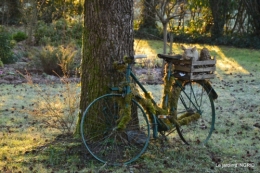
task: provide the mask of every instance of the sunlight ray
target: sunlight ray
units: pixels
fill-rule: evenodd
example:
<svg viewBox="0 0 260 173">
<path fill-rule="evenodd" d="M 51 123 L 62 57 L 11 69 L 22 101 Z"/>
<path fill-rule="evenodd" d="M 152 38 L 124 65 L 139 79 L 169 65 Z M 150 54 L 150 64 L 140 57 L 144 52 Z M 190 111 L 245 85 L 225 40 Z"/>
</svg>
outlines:
<svg viewBox="0 0 260 173">
<path fill-rule="evenodd" d="M 221 70 L 226 71 L 226 73 L 238 73 L 249 74 L 249 72 L 242 66 L 238 63 L 233 58 L 229 57 L 226 56 L 221 49 L 217 46 L 213 46 L 209 49 L 212 51 L 215 51 L 218 55 L 219 59 L 217 59 L 217 68 L 219 68 Z"/>
</svg>

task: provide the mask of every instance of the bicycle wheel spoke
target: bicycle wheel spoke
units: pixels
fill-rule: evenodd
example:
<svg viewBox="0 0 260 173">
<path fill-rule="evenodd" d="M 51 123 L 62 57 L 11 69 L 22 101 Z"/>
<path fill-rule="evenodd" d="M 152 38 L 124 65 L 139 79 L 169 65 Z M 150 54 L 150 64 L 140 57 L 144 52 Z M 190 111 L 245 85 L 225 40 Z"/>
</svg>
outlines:
<svg viewBox="0 0 260 173">
<path fill-rule="evenodd" d="M 150 135 L 150 129 L 148 120 L 141 106 L 137 102 L 133 100 L 131 103 L 131 119 L 126 126 L 125 130 L 117 130 L 117 126 L 120 118 L 119 114 L 120 110 L 119 104 L 116 102 L 120 99 L 122 99 L 121 95 L 112 94 L 103 96 L 97 99 L 91 103 L 84 113 L 81 124 L 81 132 L 83 141 L 87 149 L 95 158 L 104 163 L 115 165 L 128 164 L 135 160 L 144 152 L 147 147 L 149 141 Z"/>
<path fill-rule="evenodd" d="M 212 99 L 209 94 L 209 92 L 206 87 L 202 84 L 198 82 L 187 82 L 182 89 L 181 95 L 180 95 L 177 108 L 177 117 L 180 117 L 185 114 L 187 117 L 195 115 L 196 113 L 200 115 L 200 118 L 190 122 L 186 125 L 182 125 L 181 127 L 177 127 L 177 131 L 182 140 L 187 144 L 197 144 L 206 143 L 210 137 L 214 128 L 215 112 L 214 104 Z"/>
</svg>

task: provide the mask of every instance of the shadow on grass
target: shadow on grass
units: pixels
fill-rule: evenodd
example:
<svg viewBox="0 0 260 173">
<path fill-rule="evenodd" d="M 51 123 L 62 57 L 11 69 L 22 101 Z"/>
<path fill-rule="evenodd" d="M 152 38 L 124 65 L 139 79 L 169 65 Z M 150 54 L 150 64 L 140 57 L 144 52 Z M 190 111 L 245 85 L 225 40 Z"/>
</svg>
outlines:
<svg viewBox="0 0 260 173">
<path fill-rule="evenodd" d="M 92 163 L 97 165 L 97 162 L 88 152 L 80 139 L 76 139 L 70 134 L 61 134 L 56 137 L 53 141 L 46 141 L 46 144 L 38 146 L 26 151 L 22 155 L 24 158 L 22 165 L 29 170 L 33 172 L 62 172 L 79 171 L 87 167 L 91 167 Z"/>
</svg>

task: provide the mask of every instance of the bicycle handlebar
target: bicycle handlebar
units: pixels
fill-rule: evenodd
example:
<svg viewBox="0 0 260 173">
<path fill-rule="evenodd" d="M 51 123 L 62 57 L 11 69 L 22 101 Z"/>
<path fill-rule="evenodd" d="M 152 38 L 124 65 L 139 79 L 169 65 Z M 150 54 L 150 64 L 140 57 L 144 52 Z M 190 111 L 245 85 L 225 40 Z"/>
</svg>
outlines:
<svg viewBox="0 0 260 173">
<path fill-rule="evenodd" d="M 134 55 L 134 59 L 136 59 L 147 58 L 147 55 L 143 54 L 138 54 L 140 55 Z"/>
<path fill-rule="evenodd" d="M 129 56 L 125 56 L 123 59 L 123 61 L 116 61 L 115 60 L 114 65 L 117 64 L 119 65 L 124 64 L 134 64 L 135 63 L 135 59 L 147 58 L 147 55 L 143 54 L 138 54 L 140 55 Z"/>
</svg>

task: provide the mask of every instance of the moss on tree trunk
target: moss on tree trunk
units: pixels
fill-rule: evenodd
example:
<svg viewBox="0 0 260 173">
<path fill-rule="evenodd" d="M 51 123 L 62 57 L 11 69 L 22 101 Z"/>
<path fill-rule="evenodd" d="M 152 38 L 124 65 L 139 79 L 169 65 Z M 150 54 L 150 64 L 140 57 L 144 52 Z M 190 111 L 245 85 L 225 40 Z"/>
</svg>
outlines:
<svg viewBox="0 0 260 173">
<path fill-rule="evenodd" d="M 113 70 L 113 62 L 117 60 L 122 60 L 124 55 L 133 55 L 133 45 L 134 41 L 133 34 L 133 0 L 120 0 L 116 1 L 98 0 L 85 0 L 84 7 L 84 22 L 83 45 L 83 53 L 81 67 L 81 88 L 80 111 L 77 126 L 75 134 L 78 135 L 80 131 L 80 124 L 82 115 L 89 103 L 90 103 L 96 98 L 108 92 L 109 87 L 118 85 L 118 83 L 124 78 Z"/>
</svg>

